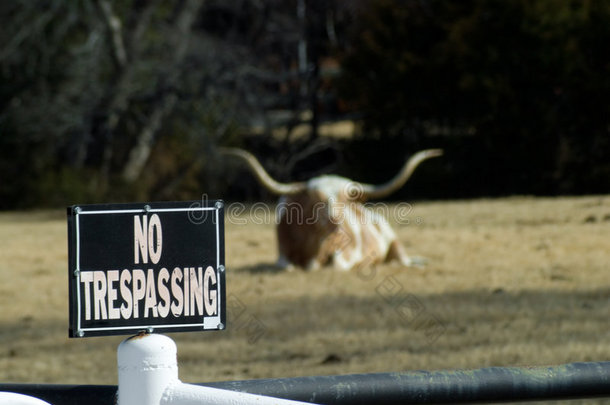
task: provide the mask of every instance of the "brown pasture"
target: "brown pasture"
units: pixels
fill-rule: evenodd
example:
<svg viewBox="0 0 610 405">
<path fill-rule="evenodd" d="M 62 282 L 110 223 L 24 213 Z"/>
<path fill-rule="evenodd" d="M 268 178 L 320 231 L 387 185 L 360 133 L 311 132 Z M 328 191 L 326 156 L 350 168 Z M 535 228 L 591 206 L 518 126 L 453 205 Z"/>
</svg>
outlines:
<svg viewBox="0 0 610 405">
<path fill-rule="evenodd" d="M 403 268 L 393 263 L 341 272 L 327 269 L 312 272 L 275 270 L 276 249 L 273 219 L 263 205 L 249 206 L 244 210 L 227 211 L 226 237 L 229 316 L 227 331 L 171 334 L 178 346 L 180 378 L 187 382 L 428 369 L 476 368 L 490 366 L 542 365 L 581 361 L 609 361 L 610 353 L 610 195 L 572 198 L 530 198 L 414 203 L 410 211 L 406 205 L 372 206 L 385 211 L 409 253 L 429 259 L 426 268 Z M 66 222 L 63 211 L 0 212 L 0 382 L 84 384 L 117 384 L 116 348 L 124 337 L 68 339 L 68 280 Z"/>
</svg>

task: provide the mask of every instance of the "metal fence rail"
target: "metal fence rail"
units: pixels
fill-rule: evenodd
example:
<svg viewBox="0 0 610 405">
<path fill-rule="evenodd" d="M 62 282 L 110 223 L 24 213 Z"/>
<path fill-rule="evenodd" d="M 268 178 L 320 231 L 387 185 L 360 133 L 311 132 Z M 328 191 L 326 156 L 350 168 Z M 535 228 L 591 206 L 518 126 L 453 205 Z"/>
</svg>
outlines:
<svg viewBox="0 0 610 405">
<path fill-rule="evenodd" d="M 44 384 L 0 384 L 0 391 L 13 392 L 19 393 L 35 397 L 43 400 L 53 405 L 75 405 L 79 404 L 102 405 L 114 405 L 117 391 L 117 386 L 109 385 L 66 385 Z"/>
<path fill-rule="evenodd" d="M 610 397 L 610 362 L 592 362 L 543 367 L 496 367 L 471 370 L 425 371 L 288 378 L 207 383 L 199 385 L 295 400 L 337 405 L 378 403 L 391 404 L 462 403 L 546 400 Z M 54 405 L 97 404 L 114 404 L 117 386 L 53 385 L 27 384 L 0 384 L 0 391 L 17 392 L 37 397 Z"/>
</svg>

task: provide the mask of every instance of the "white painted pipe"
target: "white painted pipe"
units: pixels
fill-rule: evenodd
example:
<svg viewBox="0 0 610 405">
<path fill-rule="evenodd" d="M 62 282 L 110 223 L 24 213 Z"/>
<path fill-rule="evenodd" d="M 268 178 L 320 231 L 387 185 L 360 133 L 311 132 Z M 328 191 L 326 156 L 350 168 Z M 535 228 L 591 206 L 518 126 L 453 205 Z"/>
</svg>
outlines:
<svg viewBox="0 0 610 405">
<path fill-rule="evenodd" d="M 118 405 L 159 405 L 164 392 L 167 386 L 178 381 L 177 349 L 173 340 L 166 336 L 157 334 L 142 334 L 125 339 L 119 346 L 117 351 L 118 369 Z"/>
<path fill-rule="evenodd" d="M 177 349 L 173 340 L 166 336 L 154 334 L 142 334 L 126 339 L 120 344 L 117 352 L 118 362 L 118 405 L 233 405 L 240 404 L 247 405 L 251 404 L 264 405 L 270 404 L 285 405 L 302 405 L 307 403 L 282 399 L 182 383 L 178 378 Z"/>
<path fill-rule="evenodd" d="M 310 403 L 289 400 L 246 393 L 194 385 L 190 384 L 179 383 L 174 385 L 169 386 L 162 398 L 161 405 L 254 405 L 269 405 L 273 404 L 282 405 L 310 405 Z"/>
<path fill-rule="evenodd" d="M 29 396 L 21 394 L 8 392 L 0 392 L 0 405 L 50 405 L 49 403 L 34 397 Z"/>
</svg>

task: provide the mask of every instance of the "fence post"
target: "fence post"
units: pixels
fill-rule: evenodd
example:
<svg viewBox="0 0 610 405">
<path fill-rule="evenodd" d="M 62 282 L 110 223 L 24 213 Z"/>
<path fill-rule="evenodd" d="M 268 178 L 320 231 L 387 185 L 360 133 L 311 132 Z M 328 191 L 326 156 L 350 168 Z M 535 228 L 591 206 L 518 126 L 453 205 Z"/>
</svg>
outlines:
<svg viewBox="0 0 610 405">
<path fill-rule="evenodd" d="M 118 374 L 118 405 L 158 405 L 167 386 L 178 382 L 177 349 L 174 341 L 167 336 L 156 334 L 140 334 L 122 341 L 117 350 Z"/>
<path fill-rule="evenodd" d="M 269 404 L 284 405 L 302 405 L 307 403 L 271 397 L 182 383 L 178 378 L 177 349 L 173 340 L 166 336 L 155 334 L 140 334 L 124 340 L 119 346 L 117 351 L 118 365 L 118 405 L 233 405 L 238 403 L 242 405 L 265 405 Z"/>
<path fill-rule="evenodd" d="M 37 398 L 26 395 L 10 392 L 0 392 L 0 405 L 50 405 L 49 403 L 44 401 Z"/>
</svg>

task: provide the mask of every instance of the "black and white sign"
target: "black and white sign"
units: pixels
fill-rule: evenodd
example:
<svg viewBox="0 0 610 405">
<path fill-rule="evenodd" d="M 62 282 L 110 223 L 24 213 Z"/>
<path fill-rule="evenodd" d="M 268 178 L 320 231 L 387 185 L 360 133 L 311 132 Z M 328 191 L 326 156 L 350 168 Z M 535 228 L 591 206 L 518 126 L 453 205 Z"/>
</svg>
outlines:
<svg viewBox="0 0 610 405">
<path fill-rule="evenodd" d="M 128 204 L 106 204 L 73 206 L 68 208 L 70 311 L 70 337 L 81 337 L 137 333 L 141 331 L 169 332 L 224 329 L 226 322 L 224 252 L 224 214 L 222 201 Z"/>
</svg>

